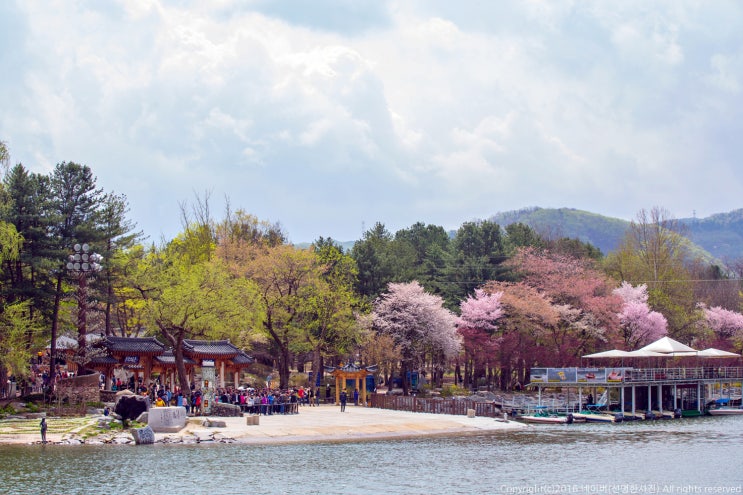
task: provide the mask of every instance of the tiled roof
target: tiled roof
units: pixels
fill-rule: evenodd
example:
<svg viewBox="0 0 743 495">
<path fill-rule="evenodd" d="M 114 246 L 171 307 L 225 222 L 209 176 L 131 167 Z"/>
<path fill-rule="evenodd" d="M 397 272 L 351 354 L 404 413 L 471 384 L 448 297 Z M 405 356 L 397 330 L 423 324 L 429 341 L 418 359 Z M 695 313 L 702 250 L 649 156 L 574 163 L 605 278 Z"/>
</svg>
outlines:
<svg viewBox="0 0 743 495">
<path fill-rule="evenodd" d="M 378 365 L 375 365 L 364 367 L 363 368 L 355 364 L 351 363 L 346 364 L 341 366 L 335 367 L 329 366 L 325 366 L 325 372 L 331 373 L 337 370 L 345 372 L 356 372 L 364 370 L 368 372 L 374 373 L 378 371 Z"/>
<path fill-rule="evenodd" d="M 119 365 L 119 360 L 107 355 L 104 356 L 96 356 L 91 359 L 88 364 L 91 365 L 105 366 L 108 365 Z"/>
<path fill-rule="evenodd" d="M 103 339 L 102 344 L 113 354 L 120 353 L 118 354 L 139 355 L 143 354 L 160 355 L 165 351 L 165 345 L 161 343 L 154 337 L 136 338 L 118 337 L 108 336 Z"/>
<path fill-rule="evenodd" d="M 238 365 L 245 365 L 250 364 L 254 362 L 253 358 L 242 351 L 238 354 L 238 355 L 231 359 L 232 363 Z"/>
<path fill-rule="evenodd" d="M 161 364 L 166 365 L 175 365 L 175 357 L 172 349 L 168 349 L 161 355 L 156 357 L 155 360 Z M 184 364 L 189 365 L 193 365 L 197 363 L 190 358 L 184 355 Z"/>
<path fill-rule="evenodd" d="M 227 340 L 208 341 L 202 340 L 188 340 L 184 340 L 184 349 L 185 353 L 192 356 L 205 357 L 223 357 L 230 358 L 235 356 L 242 351 L 232 344 Z"/>
</svg>

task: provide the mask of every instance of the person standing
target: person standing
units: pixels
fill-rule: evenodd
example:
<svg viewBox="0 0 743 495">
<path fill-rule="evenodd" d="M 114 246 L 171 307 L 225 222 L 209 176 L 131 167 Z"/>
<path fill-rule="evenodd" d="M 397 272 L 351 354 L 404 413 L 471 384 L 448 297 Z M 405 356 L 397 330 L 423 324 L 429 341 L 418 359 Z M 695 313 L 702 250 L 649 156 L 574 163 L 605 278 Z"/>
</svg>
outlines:
<svg viewBox="0 0 743 495">
<path fill-rule="evenodd" d="M 340 397 L 340 402 L 341 412 L 345 412 L 345 409 L 348 397 L 346 392 L 345 389 L 341 392 Z"/>
<path fill-rule="evenodd" d="M 353 395 L 354 405 L 357 406 L 359 405 L 359 392 L 357 388 L 356 388 L 353 393 Z"/>
<path fill-rule="evenodd" d="M 40 424 L 40 430 L 42 442 L 44 444 L 48 443 L 47 442 L 46 437 L 47 427 L 46 418 L 42 418 Z"/>
</svg>

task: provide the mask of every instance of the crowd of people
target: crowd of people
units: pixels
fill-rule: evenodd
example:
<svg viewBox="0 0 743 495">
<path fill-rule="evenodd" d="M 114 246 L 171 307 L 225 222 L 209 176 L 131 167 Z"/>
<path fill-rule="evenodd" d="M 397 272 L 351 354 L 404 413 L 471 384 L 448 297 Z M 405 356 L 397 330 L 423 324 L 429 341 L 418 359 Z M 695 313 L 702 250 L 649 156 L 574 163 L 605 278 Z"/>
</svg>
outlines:
<svg viewBox="0 0 743 495">
<path fill-rule="evenodd" d="M 314 407 L 320 405 L 321 397 L 321 389 L 301 386 L 284 390 L 264 388 L 263 389 L 226 387 L 216 389 L 214 400 L 219 403 L 231 404 L 240 407 L 241 411 L 250 414 L 266 415 L 277 414 L 297 414 L 300 406 Z M 172 391 L 168 385 L 161 385 L 157 379 L 148 387 L 143 385 L 140 378 L 135 390 L 133 375 L 127 384 L 117 379 L 112 384 L 112 390 L 117 390 L 125 388 L 132 390 L 141 395 L 148 395 L 154 407 L 164 407 L 169 406 L 184 407 L 188 415 L 200 415 L 203 411 L 203 391 L 192 383 L 190 392 L 184 395 L 178 386 Z M 328 387 L 327 400 L 330 397 Z"/>
<path fill-rule="evenodd" d="M 243 412 L 251 414 L 260 414 L 264 415 L 297 413 L 300 406 L 319 406 L 320 389 L 307 388 L 301 387 L 282 390 L 274 390 L 266 388 L 259 390 L 253 388 L 237 389 L 230 388 L 218 389 L 216 397 L 218 401 L 239 406 Z"/>
</svg>

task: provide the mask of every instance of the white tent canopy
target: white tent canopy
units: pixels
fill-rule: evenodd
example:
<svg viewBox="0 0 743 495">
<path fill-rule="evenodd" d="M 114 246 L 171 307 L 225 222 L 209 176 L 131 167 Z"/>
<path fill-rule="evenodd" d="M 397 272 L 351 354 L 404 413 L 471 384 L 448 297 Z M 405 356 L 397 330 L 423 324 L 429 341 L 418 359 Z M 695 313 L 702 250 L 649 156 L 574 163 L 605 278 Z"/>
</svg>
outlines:
<svg viewBox="0 0 743 495">
<path fill-rule="evenodd" d="M 582 358 L 600 359 L 601 358 L 626 358 L 641 357 L 639 358 L 648 357 L 666 357 L 667 354 L 651 351 L 641 349 L 633 351 L 627 351 L 615 349 L 615 350 L 604 351 L 592 354 L 582 356 Z"/>
<path fill-rule="evenodd" d="M 639 350 L 644 351 L 653 351 L 668 356 L 691 356 L 696 355 L 697 351 L 696 350 L 669 337 L 663 337 Z"/>
<path fill-rule="evenodd" d="M 743 357 L 739 354 L 712 348 L 698 351 L 669 337 L 664 337 L 635 351 L 627 351 L 615 349 L 581 356 L 584 358 L 590 358 L 594 359 L 607 358 L 657 357 L 688 357 L 711 358 L 722 358 Z"/>
<path fill-rule="evenodd" d="M 626 357 L 630 354 L 628 351 L 618 350 L 607 350 L 609 351 L 604 351 L 592 354 L 582 356 L 582 358 L 621 358 Z"/>
<path fill-rule="evenodd" d="M 626 354 L 626 357 L 665 357 L 668 355 L 663 353 L 649 350 L 639 349 L 640 350 L 631 351 Z"/>
<path fill-rule="evenodd" d="M 714 358 L 729 358 L 736 357 L 740 359 L 741 355 L 736 353 L 725 351 L 713 348 L 709 348 L 698 352 L 696 355 L 699 357 Z"/>
</svg>

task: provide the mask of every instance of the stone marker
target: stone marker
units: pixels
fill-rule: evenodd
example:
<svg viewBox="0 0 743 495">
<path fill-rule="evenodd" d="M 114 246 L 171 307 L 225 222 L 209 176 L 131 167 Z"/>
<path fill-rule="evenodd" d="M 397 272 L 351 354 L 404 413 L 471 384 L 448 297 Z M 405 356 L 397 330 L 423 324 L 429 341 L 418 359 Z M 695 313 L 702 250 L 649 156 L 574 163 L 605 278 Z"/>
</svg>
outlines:
<svg viewBox="0 0 743 495">
<path fill-rule="evenodd" d="M 467 409 L 467 417 L 470 418 L 475 418 L 476 413 L 475 409 Z"/>
<path fill-rule="evenodd" d="M 250 426 L 251 425 L 259 425 L 259 420 L 260 416 L 258 415 L 249 415 L 247 416 L 246 417 L 246 424 Z"/>
<path fill-rule="evenodd" d="M 154 432 L 159 433 L 173 433 L 179 431 L 186 426 L 187 419 L 185 407 L 157 407 L 151 408 L 148 412 L 148 417 L 147 422 Z"/>
<path fill-rule="evenodd" d="M 134 438 L 135 444 L 139 445 L 154 444 L 155 440 L 154 430 L 148 425 L 142 428 L 136 428 L 132 430 L 132 433 Z"/>
</svg>

